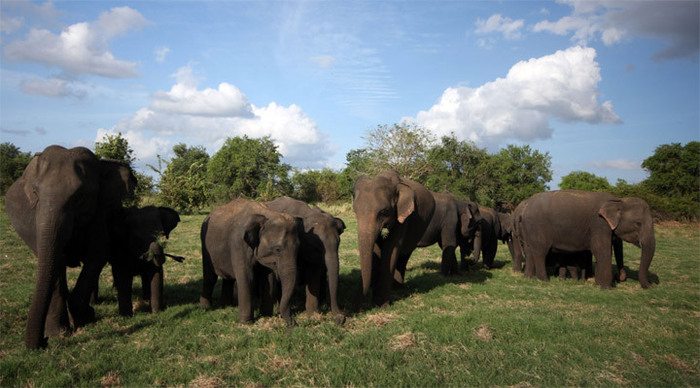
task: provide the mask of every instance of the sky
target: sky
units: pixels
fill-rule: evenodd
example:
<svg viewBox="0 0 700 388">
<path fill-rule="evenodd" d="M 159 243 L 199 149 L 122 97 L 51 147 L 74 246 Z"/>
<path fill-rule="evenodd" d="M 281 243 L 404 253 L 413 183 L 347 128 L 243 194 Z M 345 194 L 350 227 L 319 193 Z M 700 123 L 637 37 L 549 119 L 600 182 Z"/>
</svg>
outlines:
<svg viewBox="0 0 700 388">
<path fill-rule="evenodd" d="M 700 140 L 699 2 L 653 1 L 282 1 L 149 1 L 127 2 L 92 1 L 44 2 L 0 0 L 0 142 L 11 142 L 24 151 L 37 152 L 52 144 L 92 147 L 106 135 L 120 133 L 129 141 L 137 159 L 136 168 L 146 172 L 146 164 L 155 164 L 158 156 L 171 158 L 173 145 L 203 146 L 212 156 L 229 136 L 272 137 L 285 161 L 298 169 L 343 168 L 347 151 L 364 147 L 366 134 L 381 124 L 410 123 L 424 127 L 437 137 L 451 134 L 494 152 L 510 144 L 527 145 L 551 156 L 554 176 L 549 185 L 554 190 L 564 175 L 580 169 L 605 177 L 613 184 L 620 178 L 634 184 L 648 176 L 640 165 L 659 145 Z"/>
</svg>

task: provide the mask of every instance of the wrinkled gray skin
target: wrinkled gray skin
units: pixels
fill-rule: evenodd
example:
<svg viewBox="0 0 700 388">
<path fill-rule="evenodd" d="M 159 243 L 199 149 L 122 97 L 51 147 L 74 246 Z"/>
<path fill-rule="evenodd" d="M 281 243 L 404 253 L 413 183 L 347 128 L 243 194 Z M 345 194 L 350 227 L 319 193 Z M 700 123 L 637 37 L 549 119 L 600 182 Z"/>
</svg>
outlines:
<svg viewBox="0 0 700 388">
<path fill-rule="evenodd" d="M 69 149 L 56 145 L 48 147 L 32 159 L 20 178 L 7 190 L 5 202 L 6 211 L 15 230 L 38 258 L 36 282 L 27 322 L 25 345 L 33 349 L 47 346 L 46 335 L 52 336 L 70 331 L 69 313 L 76 328 L 94 320 L 94 311 L 89 305 L 90 292 L 94 287 L 108 255 L 107 248 L 110 242 L 108 226 L 112 221 L 113 214 L 120 209 L 122 200 L 132 194 L 137 181 L 129 167 L 124 163 L 98 159 L 88 148 L 80 147 Z M 82 263 L 82 268 L 75 286 L 69 295 L 66 278 L 66 266 L 76 267 Z"/>
<path fill-rule="evenodd" d="M 294 324 L 290 310 L 290 301 L 296 281 L 297 269 L 297 256 L 302 225 L 301 221 L 289 215 L 272 210 L 260 203 L 243 199 L 236 199 L 225 205 L 215 208 L 202 224 L 201 235 L 203 266 L 203 289 L 199 304 L 206 308 L 211 306 L 213 289 L 218 277 L 235 280 L 238 298 L 239 318 L 240 323 L 253 323 L 253 284 L 255 268 L 261 266 L 274 272 L 281 282 L 280 314 L 289 327 Z"/>
<path fill-rule="evenodd" d="M 439 193 L 431 192 L 435 202 L 435 209 L 430 222 L 417 246 L 426 247 L 437 243 L 442 250 L 441 273 L 446 276 L 460 273 L 455 252 L 459 245 L 463 259 L 464 259 L 467 240 L 473 236 L 477 225 L 480 220 L 480 214 L 477 205 L 472 202 L 459 200 L 450 193 Z"/>
<path fill-rule="evenodd" d="M 595 275 L 596 283 L 603 288 L 611 288 L 613 278 L 611 262 L 612 258 L 613 236 L 641 247 L 641 255 L 639 271 L 639 283 L 644 288 L 649 287 L 648 270 L 655 251 L 655 239 L 653 221 L 648 203 L 638 198 L 618 198 L 606 193 L 589 192 L 574 190 L 564 190 L 536 194 L 529 198 L 527 205 L 518 219 L 516 229 L 526 262 L 525 275 L 529 277 L 537 276 L 540 280 L 547 280 L 545 265 L 545 258 L 549 250 L 575 252 L 590 250 L 596 260 Z"/>
<path fill-rule="evenodd" d="M 307 313 L 319 313 L 319 300 L 322 293 L 321 286 L 327 279 L 331 311 L 334 315 L 337 323 L 344 323 L 345 317 L 337 302 L 339 267 L 339 261 L 338 250 L 340 242 L 340 236 L 345 229 L 345 224 L 340 218 L 336 218 L 316 207 L 312 207 L 302 201 L 287 197 L 281 197 L 266 203 L 267 208 L 284 213 L 303 219 L 304 231 L 301 237 L 297 260 L 298 270 L 298 283 L 305 287 Z"/>
<path fill-rule="evenodd" d="M 389 303 L 392 279 L 399 284 L 403 284 L 408 259 L 420 240 L 429 224 L 435 208 L 435 201 L 431 193 L 422 185 L 411 180 L 402 178 L 394 171 L 386 171 L 374 177 L 361 177 L 355 183 L 353 191 L 353 207 L 358 225 L 358 239 L 363 295 L 367 296 L 371 285 L 373 302 L 380 307 Z M 386 237 L 381 236 L 383 228 L 388 230 Z"/>
<path fill-rule="evenodd" d="M 481 215 L 481 221 L 477 229 L 474 239 L 474 244 L 473 261 L 478 262 L 480 254 L 483 259 L 483 263 L 486 268 L 492 268 L 494 264 L 494 260 L 497 252 L 499 240 L 509 244 L 510 249 L 511 230 L 510 226 L 512 222 L 510 214 L 498 212 L 491 208 L 479 206 L 479 211 Z"/>
<path fill-rule="evenodd" d="M 166 257 L 162 247 L 157 241 L 158 237 L 163 236 L 169 238 L 170 232 L 176 227 L 180 220 L 179 214 L 173 209 L 166 207 L 147 206 L 142 208 L 131 207 L 123 210 L 111 226 L 112 244 L 108 261 L 112 264 L 112 271 L 115 285 L 118 291 L 119 314 L 123 316 L 133 316 L 132 298 L 133 276 L 140 276 L 142 283 L 143 300 L 150 300 L 151 312 L 158 312 L 164 307 L 163 290 L 163 267 Z M 120 266 L 113 263 L 121 263 L 125 270 L 119 270 Z M 95 299 L 99 290 L 95 287 Z"/>
</svg>

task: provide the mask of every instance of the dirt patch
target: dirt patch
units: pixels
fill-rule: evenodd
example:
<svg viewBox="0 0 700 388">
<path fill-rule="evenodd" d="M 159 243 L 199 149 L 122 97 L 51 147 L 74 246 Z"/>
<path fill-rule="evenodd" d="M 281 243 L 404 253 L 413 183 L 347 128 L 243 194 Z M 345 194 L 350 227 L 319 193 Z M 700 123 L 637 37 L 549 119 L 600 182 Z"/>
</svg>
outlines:
<svg viewBox="0 0 700 388">
<path fill-rule="evenodd" d="M 694 368 L 673 354 L 668 354 L 664 356 L 664 360 L 671 366 L 676 369 L 688 373 L 694 373 Z"/>
<path fill-rule="evenodd" d="M 200 375 L 188 383 L 188 387 L 207 388 L 215 388 L 225 386 L 224 381 L 217 377 L 206 376 L 204 375 Z"/>
<path fill-rule="evenodd" d="M 491 341 L 493 339 L 493 335 L 492 331 L 489 326 L 484 324 L 480 326 L 475 330 L 474 334 L 476 338 L 482 341 L 487 342 Z"/>
<path fill-rule="evenodd" d="M 121 385 L 121 379 L 119 373 L 114 371 L 110 371 L 100 379 L 100 383 L 102 387 L 116 387 Z"/>
</svg>

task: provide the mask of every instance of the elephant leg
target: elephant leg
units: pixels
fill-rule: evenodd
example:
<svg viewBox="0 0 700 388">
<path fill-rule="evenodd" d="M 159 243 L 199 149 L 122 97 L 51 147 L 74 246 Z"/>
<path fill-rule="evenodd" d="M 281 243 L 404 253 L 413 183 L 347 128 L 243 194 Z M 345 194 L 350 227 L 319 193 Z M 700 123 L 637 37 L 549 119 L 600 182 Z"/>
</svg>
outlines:
<svg viewBox="0 0 700 388">
<path fill-rule="evenodd" d="M 558 274 L 559 278 L 563 280 L 566 279 L 567 267 L 563 266 L 559 266 L 558 270 Z"/>
<path fill-rule="evenodd" d="M 151 288 L 151 281 L 154 275 L 152 271 L 142 271 L 140 275 L 142 287 L 142 298 L 144 301 L 151 300 L 152 289 Z"/>
<path fill-rule="evenodd" d="M 627 276 L 626 271 L 624 268 L 624 262 L 623 251 L 622 240 L 614 236 L 612 241 L 614 253 L 615 258 L 618 271 L 617 281 L 622 282 L 626 281 Z"/>
<path fill-rule="evenodd" d="M 95 311 L 89 304 L 91 296 L 97 286 L 99 277 L 102 270 L 107 262 L 103 260 L 86 260 L 81 270 L 75 285 L 68 298 L 68 307 L 75 326 L 80 327 L 95 320 Z"/>
<path fill-rule="evenodd" d="M 237 268 L 234 266 L 236 281 L 236 287 L 238 291 L 238 300 L 239 322 L 245 324 L 249 324 L 253 322 L 253 311 L 252 309 L 253 297 L 251 288 L 253 279 L 252 269 L 242 268 Z"/>
<path fill-rule="evenodd" d="M 205 247 L 202 248 L 203 253 L 202 257 L 203 279 L 202 293 L 201 293 L 199 302 L 200 306 L 207 309 L 211 307 L 214 287 L 217 281 L 217 277 L 210 257 Z M 222 285 L 222 293 L 224 289 Z"/>
<path fill-rule="evenodd" d="M 305 310 L 307 314 L 319 313 L 320 311 L 319 307 L 321 295 L 321 285 L 324 274 L 322 270 L 321 266 L 313 266 L 306 269 L 304 273 L 305 292 L 306 296 L 305 305 Z"/>
<path fill-rule="evenodd" d="M 529 246 L 524 247 L 524 251 L 526 259 L 526 264 L 525 275 L 530 278 L 535 277 L 546 282 L 548 279 L 545 262 L 545 259 L 549 248 L 544 248 L 536 246 L 527 245 Z"/>
<path fill-rule="evenodd" d="M 594 244 L 591 250 L 596 259 L 595 274 L 596 283 L 603 289 L 608 289 L 612 287 L 612 254 L 610 245 L 598 242 Z"/>
<path fill-rule="evenodd" d="M 223 278 L 222 281 L 221 292 L 220 303 L 222 307 L 231 306 L 235 305 L 233 300 L 234 294 L 234 287 L 235 279 Z"/>
<path fill-rule="evenodd" d="M 260 297 L 260 316 L 272 316 L 274 312 L 276 282 L 276 277 L 274 272 L 262 266 L 257 266 L 254 270 L 255 274 L 255 282 L 258 288 Z"/>
<path fill-rule="evenodd" d="M 480 228 L 475 234 L 473 242 L 473 256 L 472 256 L 475 263 L 478 263 L 480 255 L 481 255 L 482 247 L 482 242 L 483 232 Z"/>
<path fill-rule="evenodd" d="M 133 316 L 132 292 L 133 290 L 133 276 L 127 270 L 119 268 L 115 268 L 113 264 L 112 271 L 115 285 L 117 289 L 118 309 L 119 315 L 124 316 Z"/>
<path fill-rule="evenodd" d="M 389 257 L 373 257 L 373 264 L 376 263 L 373 267 L 373 276 L 375 280 L 372 285 L 372 293 L 373 303 L 378 306 L 384 306 L 389 304 L 391 286 L 394 279 L 393 279 Z M 385 256 L 383 251 L 381 256 Z"/>
<path fill-rule="evenodd" d="M 155 272 L 151 274 L 150 279 L 150 283 L 146 288 L 150 289 L 150 300 L 151 312 L 159 312 L 163 310 L 165 306 L 165 302 L 163 296 L 164 273 L 162 267 L 159 267 Z"/>
<path fill-rule="evenodd" d="M 405 279 L 405 275 L 407 264 L 410 254 L 408 255 L 400 255 L 397 260 L 395 269 L 394 274 L 394 279 L 395 283 L 399 286 L 403 286 Z"/>
<path fill-rule="evenodd" d="M 100 302 L 99 295 L 99 275 L 96 280 L 94 288 L 91 294 L 90 295 L 90 305 L 94 305 Z"/>
<path fill-rule="evenodd" d="M 457 260 L 455 255 L 456 247 L 454 246 L 445 246 L 442 250 L 441 273 L 446 276 L 458 274 L 459 273 Z"/>
<path fill-rule="evenodd" d="M 55 337 L 64 335 L 70 333 L 70 324 L 66 301 L 68 296 L 68 292 L 66 278 L 66 273 L 65 269 L 60 270 L 54 286 L 47 314 L 45 326 L 45 335 L 49 337 Z"/>
<path fill-rule="evenodd" d="M 579 274 L 578 267 L 574 265 L 570 266 L 567 266 L 566 268 L 572 279 L 577 280 L 579 279 Z"/>
</svg>

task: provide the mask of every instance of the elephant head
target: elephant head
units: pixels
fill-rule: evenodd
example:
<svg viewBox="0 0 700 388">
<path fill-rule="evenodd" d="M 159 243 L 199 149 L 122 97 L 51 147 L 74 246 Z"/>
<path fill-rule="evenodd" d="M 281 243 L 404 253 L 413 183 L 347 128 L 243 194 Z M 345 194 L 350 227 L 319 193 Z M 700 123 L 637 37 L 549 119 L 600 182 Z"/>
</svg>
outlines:
<svg viewBox="0 0 700 388">
<path fill-rule="evenodd" d="M 19 235 L 38 257 L 36 284 L 29 313 L 25 343 L 28 348 L 37 348 L 45 345 L 44 329 L 50 305 L 58 311 L 66 309 L 53 304 L 65 305 L 67 289 L 65 278 L 65 265 L 77 265 L 79 260 L 89 263 L 103 259 L 108 240 L 106 221 L 111 209 L 119 206 L 124 197 L 132 193 L 137 180 L 126 164 L 107 161 L 101 162 L 88 148 L 80 147 L 69 149 L 59 146 L 49 146 L 30 161 L 23 174 L 8 190 L 6 198 L 6 209 L 12 223 Z M 85 320 L 89 292 L 84 295 L 76 292 L 77 304 L 72 312 L 78 323 Z M 75 289 L 88 289 L 89 285 L 81 288 L 81 284 L 96 279 L 100 273 L 91 273 L 84 267 Z"/>
<path fill-rule="evenodd" d="M 413 214 L 416 208 L 416 195 L 413 188 L 409 185 L 393 171 L 389 171 L 372 178 L 361 177 L 355 184 L 353 192 L 353 209 L 357 217 L 360 260 L 363 294 L 367 296 L 372 280 L 373 258 L 382 254 L 375 249 L 381 247 L 384 239 L 389 240 L 393 231 Z M 383 229 L 388 229 L 388 236 L 383 236 Z"/>
<path fill-rule="evenodd" d="M 478 226 L 482 220 L 478 205 L 476 203 L 469 201 L 458 201 L 458 210 L 460 222 L 460 232 L 463 238 L 473 238 Z"/>
<path fill-rule="evenodd" d="M 639 271 L 639 279 L 640 285 L 644 288 L 649 288 L 648 273 L 650 264 L 655 252 L 655 237 L 653 221 L 649 205 L 643 200 L 635 197 L 627 197 L 620 199 L 615 199 L 607 201 L 600 209 L 598 214 L 603 217 L 615 235 L 621 239 L 637 246 L 641 248 L 641 255 Z"/>
<path fill-rule="evenodd" d="M 303 221 L 299 218 L 290 216 L 286 214 L 270 211 L 265 214 L 257 214 L 251 215 L 245 226 L 244 241 L 253 250 L 255 261 L 271 269 L 276 273 L 280 280 L 282 291 L 279 308 L 282 317 L 289 326 L 293 324 L 290 309 L 290 302 L 296 282 L 297 268 L 297 256 L 300 236 L 303 232 Z"/>
</svg>

